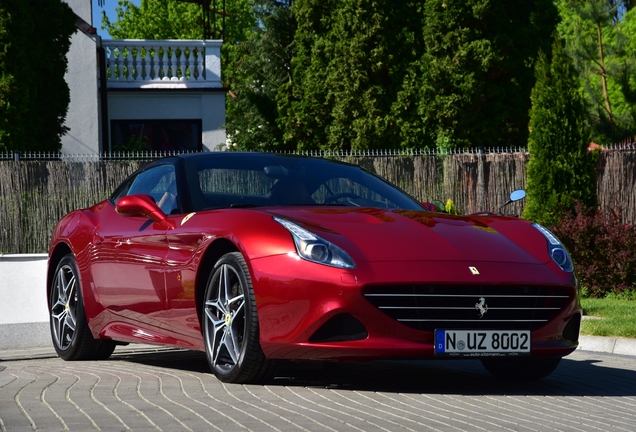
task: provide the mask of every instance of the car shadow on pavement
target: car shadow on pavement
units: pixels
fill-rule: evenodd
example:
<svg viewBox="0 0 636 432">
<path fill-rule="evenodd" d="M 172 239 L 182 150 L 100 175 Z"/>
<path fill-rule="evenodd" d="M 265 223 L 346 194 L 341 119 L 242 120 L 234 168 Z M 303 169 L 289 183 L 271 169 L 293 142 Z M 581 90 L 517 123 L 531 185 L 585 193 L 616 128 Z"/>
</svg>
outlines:
<svg viewBox="0 0 636 432">
<path fill-rule="evenodd" d="M 469 395 L 528 395 L 561 396 L 636 396 L 636 371 L 616 366 L 621 364 L 621 356 L 596 353 L 590 353 L 582 358 L 564 358 L 558 368 L 548 377 L 538 381 L 509 381 L 497 379 L 489 375 L 478 360 L 404 360 L 355 362 L 311 363 L 278 362 L 275 376 L 260 384 L 279 386 L 329 388 L 334 389 L 400 393 L 454 394 Z M 133 353 L 112 356 L 111 360 L 143 364 L 148 366 L 206 374 L 212 379 L 216 379 L 210 371 L 204 352 L 177 350 L 168 350 L 163 352 Z M 636 367 L 636 358 L 622 357 L 628 362 Z"/>
</svg>

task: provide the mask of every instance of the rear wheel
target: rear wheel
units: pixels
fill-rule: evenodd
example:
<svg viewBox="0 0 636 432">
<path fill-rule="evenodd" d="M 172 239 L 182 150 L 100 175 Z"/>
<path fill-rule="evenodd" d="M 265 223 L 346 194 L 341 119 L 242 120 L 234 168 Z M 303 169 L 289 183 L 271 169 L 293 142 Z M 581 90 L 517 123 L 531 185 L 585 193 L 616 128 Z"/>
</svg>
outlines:
<svg viewBox="0 0 636 432">
<path fill-rule="evenodd" d="M 272 363 L 266 359 L 261 349 L 259 339 L 259 329 L 255 298 L 247 264 L 239 252 L 225 254 L 216 264 L 209 278 L 205 292 L 203 308 L 203 334 L 208 362 L 212 370 L 219 380 L 226 382 L 241 383 L 258 381 L 266 377 L 270 372 Z"/>
<path fill-rule="evenodd" d="M 549 357 L 545 358 L 529 357 L 517 357 L 495 358 L 482 358 L 481 361 L 486 370 L 495 377 L 508 380 L 536 380 L 544 378 L 551 374 L 557 367 L 561 361 L 561 357 Z"/>
<path fill-rule="evenodd" d="M 94 339 L 88 327 L 84 311 L 84 307 L 76 263 L 73 257 L 70 253 L 64 257 L 57 266 L 50 290 L 50 325 L 53 344 L 58 355 L 65 360 L 107 359 L 112 353 L 115 347 L 115 341 Z"/>
</svg>

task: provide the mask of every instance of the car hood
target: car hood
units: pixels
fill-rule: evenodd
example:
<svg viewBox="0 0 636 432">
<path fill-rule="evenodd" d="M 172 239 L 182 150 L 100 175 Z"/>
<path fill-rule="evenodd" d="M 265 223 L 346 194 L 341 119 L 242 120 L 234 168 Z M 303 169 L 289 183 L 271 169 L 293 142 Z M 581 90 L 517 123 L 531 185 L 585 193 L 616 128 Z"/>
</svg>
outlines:
<svg viewBox="0 0 636 432">
<path fill-rule="evenodd" d="M 349 253 L 367 261 L 468 261 L 473 262 L 488 261 L 535 264 L 548 262 L 546 242 L 542 235 L 527 222 L 519 219 L 502 217 L 462 217 L 424 211 L 406 210 L 388 210 L 373 208 L 353 208 L 325 207 L 315 208 L 288 207 L 268 210 L 273 215 L 285 218 L 296 223 L 345 249 Z"/>
</svg>

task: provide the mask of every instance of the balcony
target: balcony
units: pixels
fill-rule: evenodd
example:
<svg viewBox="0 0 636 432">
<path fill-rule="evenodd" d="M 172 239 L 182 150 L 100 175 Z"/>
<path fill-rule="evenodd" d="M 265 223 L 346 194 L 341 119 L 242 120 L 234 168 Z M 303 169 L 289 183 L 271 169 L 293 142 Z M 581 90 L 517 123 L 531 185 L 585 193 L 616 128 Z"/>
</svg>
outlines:
<svg viewBox="0 0 636 432">
<path fill-rule="evenodd" d="M 102 40 L 102 46 L 105 51 L 107 89 L 191 89 L 222 88 L 221 77 L 221 63 L 220 52 L 222 40 L 134 40 Z"/>
</svg>

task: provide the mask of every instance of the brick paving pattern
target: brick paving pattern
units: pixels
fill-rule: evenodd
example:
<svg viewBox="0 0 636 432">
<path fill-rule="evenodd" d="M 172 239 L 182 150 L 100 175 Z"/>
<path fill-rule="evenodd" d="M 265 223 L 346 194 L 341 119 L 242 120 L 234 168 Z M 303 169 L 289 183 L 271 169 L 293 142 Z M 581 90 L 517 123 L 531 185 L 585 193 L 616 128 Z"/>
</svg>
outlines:
<svg viewBox="0 0 636 432">
<path fill-rule="evenodd" d="M 262 385 L 222 384 L 210 373 L 203 353 L 172 350 L 160 350 L 153 352 L 116 352 L 109 360 L 96 362 L 66 362 L 56 358 L 14 359 L 0 361 L 0 431 L 59 430 L 84 431 L 209 431 L 213 430 L 284 431 L 396 431 L 549 431 L 636 431 L 636 357 L 578 351 L 564 359 L 555 373 L 540 382 L 514 383 L 492 379 L 477 361 L 377 362 L 354 364 L 330 364 L 323 367 L 283 367 L 276 378 Z"/>
</svg>

